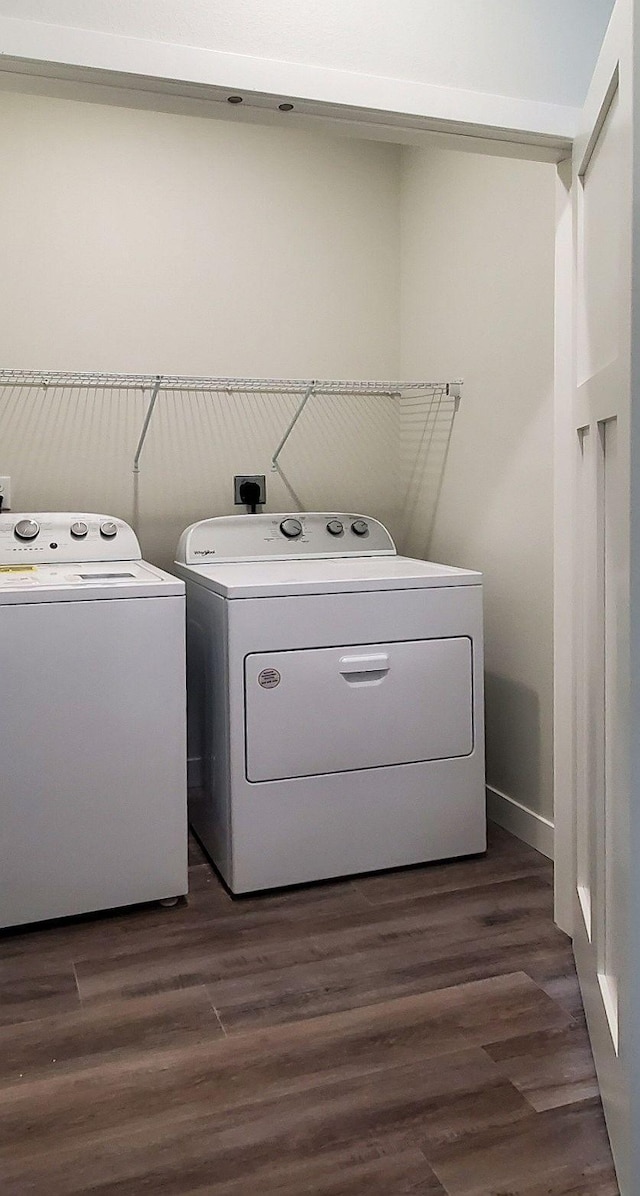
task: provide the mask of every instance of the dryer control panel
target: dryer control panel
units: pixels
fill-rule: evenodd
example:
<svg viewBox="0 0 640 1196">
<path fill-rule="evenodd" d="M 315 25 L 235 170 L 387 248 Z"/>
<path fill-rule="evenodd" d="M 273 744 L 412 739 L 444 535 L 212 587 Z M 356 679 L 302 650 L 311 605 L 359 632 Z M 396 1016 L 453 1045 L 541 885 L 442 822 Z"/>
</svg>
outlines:
<svg viewBox="0 0 640 1196">
<path fill-rule="evenodd" d="M 59 562 L 108 561 L 136 561 L 141 559 L 141 550 L 135 533 L 123 520 L 107 515 L 67 512 L 28 512 L 24 513 L 6 512 L 0 514 L 0 567 Z"/>
<path fill-rule="evenodd" d="M 368 516 L 351 513 L 297 513 L 224 516 L 200 521 L 187 528 L 180 538 L 175 562 L 185 564 L 241 560 L 254 561 L 312 557 L 316 558 L 396 555 L 396 549 L 391 535 L 379 521 Z"/>
</svg>

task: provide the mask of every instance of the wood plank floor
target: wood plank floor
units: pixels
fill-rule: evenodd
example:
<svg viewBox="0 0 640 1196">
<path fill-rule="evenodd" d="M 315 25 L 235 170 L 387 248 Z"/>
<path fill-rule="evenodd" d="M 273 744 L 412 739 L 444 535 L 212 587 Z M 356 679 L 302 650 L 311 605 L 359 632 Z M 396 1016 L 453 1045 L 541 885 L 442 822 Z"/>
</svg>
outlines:
<svg viewBox="0 0 640 1196">
<path fill-rule="evenodd" d="M 541 855 L 493 827 L 487 857 L 411 869 L 251 898 L 230 899 L 195 843 L 191 843 L 190 902 L 171 910 L 149 907 L 11 933 L 0 937 L 0 1191 L 3 1196 L 72 1196 L 76 1195 L 247 1196 L 618 1196 L 569 942 L 552 924 L 552 867 Z"/>
</svg>

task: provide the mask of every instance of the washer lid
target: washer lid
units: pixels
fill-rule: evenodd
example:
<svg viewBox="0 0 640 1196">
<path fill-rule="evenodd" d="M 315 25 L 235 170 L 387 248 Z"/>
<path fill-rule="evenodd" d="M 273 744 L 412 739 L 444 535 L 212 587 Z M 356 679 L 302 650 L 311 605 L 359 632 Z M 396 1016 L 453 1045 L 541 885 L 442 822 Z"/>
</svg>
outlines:
<svg viewBox="0 0 640 1196">
<path fill-rule="evenodd" d="M 86 561 L 52 564 L 48 563 L 38 564 L 27 561 L 18 564 L 0 565 L 0 605 L 64 601 L 133 598 L 179 595 L 184 594 L 184 582 L 143 561 L 111 561 Z"/>
<path fill-rule="evenodd" d="M 183 578 L 197 583 L 228 599 L 373 591 L 477 585 L 482 584 L 482 574 L 475 572 L 410 558 L 389 555 L 374 557 L 346 557 L 326 559 L 307 559 L 186 565 L 176 563 L 176 572 Z"/>
</svg>

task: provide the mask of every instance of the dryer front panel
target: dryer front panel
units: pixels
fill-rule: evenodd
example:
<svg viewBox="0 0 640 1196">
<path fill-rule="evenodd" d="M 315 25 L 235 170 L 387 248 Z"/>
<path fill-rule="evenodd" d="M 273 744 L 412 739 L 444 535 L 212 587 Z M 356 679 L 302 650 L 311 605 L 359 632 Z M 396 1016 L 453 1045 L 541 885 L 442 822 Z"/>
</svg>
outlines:
<svg viewBox="0 0 640 1196">
<path fill-rule="evenodd" d="M 472 645 L 470 637 L 460 637 L 248 654 L 245 663 L 246 777 L 253 783 L 467 756 L 474 750 Z"/>
</svg>

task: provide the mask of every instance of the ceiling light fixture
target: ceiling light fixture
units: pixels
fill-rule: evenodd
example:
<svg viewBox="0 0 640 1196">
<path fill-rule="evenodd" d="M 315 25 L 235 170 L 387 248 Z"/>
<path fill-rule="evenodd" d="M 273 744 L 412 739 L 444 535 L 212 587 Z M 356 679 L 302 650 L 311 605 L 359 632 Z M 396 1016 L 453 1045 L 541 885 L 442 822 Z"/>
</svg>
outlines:
<svg viewBox="0 0 640 1196">
<path fill-rule="evenodd" d="M 243 103 L 243 97 L 236 95 L 232 95 L 227 98 L 227 102 L 235 105 Z"/>
<path fill-rule="evenodd" d="M 279 111 L 287 112 L 292 111 L 294 107 L 293 103 L 289 102 L 283 102 L 278 105 Z"/>
</svg>

